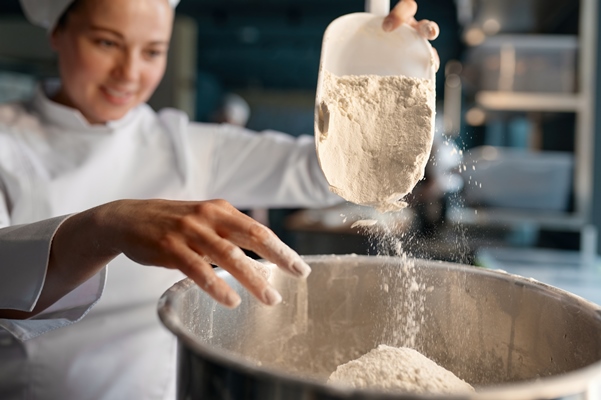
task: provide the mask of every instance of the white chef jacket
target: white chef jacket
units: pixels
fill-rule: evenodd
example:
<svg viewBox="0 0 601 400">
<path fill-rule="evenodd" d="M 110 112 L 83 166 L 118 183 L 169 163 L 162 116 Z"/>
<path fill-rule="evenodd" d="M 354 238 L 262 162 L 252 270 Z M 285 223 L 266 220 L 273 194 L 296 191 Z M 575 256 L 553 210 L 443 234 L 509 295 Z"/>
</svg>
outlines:
<svg viewBox="0 0 601 400">
<path fill-rule="evenodd" d="M 295 138 L 275 132 L 258 133 L 227 125 L 190 123 L 183 112 L 169 109 L 156 113 L 144 104 L 130 111 L 123 119 L 101 126 L 89 125 L 80 113 L 48 99 L 49 87 L 40 88 L 30 103 L 0 105 L 0 270 L 0 307 L 28 311 L 33 309 L 42 290 L 52 236 L 67 215 L 113 200 L 159 198 L 186 200 L 224 198 L 239 207 L 319 206 L 341 201 L 330 193 L 317 161 L 312 137 Z M 0 399 L 173 399 L 175 392 L 175 337 L 159 323 L 156 311 L 157 300 L 170 285 L 183 277 L 178 271 L 141 266 L 120 255 L 99 273 L 35 317 L 24 321 L 0 319 Z"/>
</svg>

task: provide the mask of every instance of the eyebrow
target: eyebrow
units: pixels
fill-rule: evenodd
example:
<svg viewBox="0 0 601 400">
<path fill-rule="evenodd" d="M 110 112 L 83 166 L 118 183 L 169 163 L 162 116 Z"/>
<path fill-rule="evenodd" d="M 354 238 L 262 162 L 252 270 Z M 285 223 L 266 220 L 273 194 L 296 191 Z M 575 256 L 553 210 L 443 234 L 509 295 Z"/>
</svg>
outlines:
<svg viewBox="0 0 601 400">
<path fill-rule="evenodd" d="M 109 28 L 93 25 L 91 25 L 90 28 L 91 30 L 100 31 L 104 31 L 112 34 L 118 37 L 122 40 L 126 38 L 120 33 L 119 32 Z M 167 45 L 170 43 L 167 41 L 156 40 L 149 43 L 149 44 L 154 45 Z"/>
</svg>

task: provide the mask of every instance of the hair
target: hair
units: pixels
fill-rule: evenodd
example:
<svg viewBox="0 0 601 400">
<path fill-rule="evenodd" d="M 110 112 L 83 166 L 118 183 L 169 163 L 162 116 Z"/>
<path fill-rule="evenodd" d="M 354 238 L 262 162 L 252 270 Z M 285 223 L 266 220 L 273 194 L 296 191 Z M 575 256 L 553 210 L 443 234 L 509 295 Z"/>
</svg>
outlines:
<svg viewBox="0 0 601 400">
<path fill-rule="evenodd" d="M 69 15 L 71 14 L 81 7 L 81 6 L 84 2 L 84 0 L 75 0 L 71 2 L 71 3 L 61 15 L 57 22 L 55 28 L 54 26 L 54 30 L 63 29 L 65 28 Z"/>
</svg>

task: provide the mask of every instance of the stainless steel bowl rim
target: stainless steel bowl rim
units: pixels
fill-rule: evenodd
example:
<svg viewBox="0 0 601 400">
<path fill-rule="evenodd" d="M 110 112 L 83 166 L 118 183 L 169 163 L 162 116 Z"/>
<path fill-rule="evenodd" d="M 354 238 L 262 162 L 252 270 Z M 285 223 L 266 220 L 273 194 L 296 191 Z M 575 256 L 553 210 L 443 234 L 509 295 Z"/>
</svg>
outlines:
<svg viewBox="0 0 601 400">
<path fill-rule="evenodd" d="M 269 379 L 274 376 L 289 383 L 310 386 L 320 391 L 339 396 L 351 396 L 355 393 L 372 394 L 382 399 L 399 399 L 404 397 L 404 393 L 391 393 L 370 389 L 358 389 L 324 383 L 320 380 L 294 375 L 281 370 L 258 365 L 233 353 L 214 349 L 195 340 L 193 334 L 186 329 L 174 312 L 170 312 L 171 306 L 170 293 L 183 291 L 196 284 L 188 278 L 176 283 L 161 296 L 158 303 L 158 314 L 164 325 L 182 341 L 184 345 L 209 360 L 257 378 Z M 478 399 L 498 399 L 500 395 L 511 399 L 532 398 L 536 396 L 540 398 L 556 398 L 558 393 L 567 396 L 585 389 L 592 380 L 601 381 L 601 360 L 584 368 L 557 376 L 545 377 L 537 380 L 479 388 L 477 393 L 445 398 Z M 448 262 L 438 261 L 433 264 L 431 260 L 416 259 L 416 261 L 430 262 L 432 266 L 457 270 L 470 270 L 479 274 L 507 277 L 527 286 L 537 286 L 577 303 L 601 316 L 601 307 L 578 296 L 553 286 L 517 275 L 510 274 L 501 270 L 492 270 Z M 378 258 L 384 262 L 399 259 L 391 256 L 366 256 L 353 254 L 344 256 L 332 255 L 302 256 L 309 263 L 326 261 L 334 257 L 339 260 L 348 257 L 355 261 Z M 440 398 L 440 396 L 407 394 L 407 398 L 416 399 L 427 399 Z M 219 276 L 230 275 L 227 271 L 217 267 L 216 271 Z"/>
</svg>

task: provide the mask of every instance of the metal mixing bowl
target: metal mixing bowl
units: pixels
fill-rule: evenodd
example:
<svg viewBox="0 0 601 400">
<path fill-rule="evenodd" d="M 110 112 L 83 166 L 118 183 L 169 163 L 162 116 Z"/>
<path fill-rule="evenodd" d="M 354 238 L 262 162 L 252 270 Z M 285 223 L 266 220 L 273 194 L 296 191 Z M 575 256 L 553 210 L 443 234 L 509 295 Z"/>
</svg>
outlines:
<svg viewBox="0 0 601 400">
<path fill-rule="evenodd" d="M 409 259 L 347 255 L 306 257 L 313 270 L 307 281 L 293 279 L 269 263 L 272 284 L 283 294 L 283 304 L 273 307 L 263 306 L 244 290 L 226 271 L 217 272 L 242 295 L 242 305 L 233 311 L 221 307 L 189 280 L 180 281 L 163 295 L 159 303 L 160 319 L 179 339 L 178 399 L 414 399 L 431 397 L 367 390 L 359 390 L 325 384 L 327 377 L 338 365 L 359 357 L 379 345 L 408 346 L 416 349 L 476 387 L 477 394 L 457 398 L 492 399 L 601 399 L 601 308 L 574 295 L 526 278 L 464 265 Z"/>
</svg>

